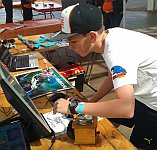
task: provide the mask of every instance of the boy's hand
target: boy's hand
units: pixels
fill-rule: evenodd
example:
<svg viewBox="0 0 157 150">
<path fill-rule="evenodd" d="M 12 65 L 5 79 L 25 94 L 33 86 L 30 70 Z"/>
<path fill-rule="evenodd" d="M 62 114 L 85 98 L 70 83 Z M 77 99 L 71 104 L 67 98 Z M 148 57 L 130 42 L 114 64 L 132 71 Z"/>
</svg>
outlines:
<svg viewBox="0 0 157 150">
<path fill-rule="evenodd" d="M 70 114 L 69 105 L 70 101 L 62 98 L 58 99 L 53 105 L 53 113 L 57 113 L 57 112 L 65 114 Z"/>
</svg>

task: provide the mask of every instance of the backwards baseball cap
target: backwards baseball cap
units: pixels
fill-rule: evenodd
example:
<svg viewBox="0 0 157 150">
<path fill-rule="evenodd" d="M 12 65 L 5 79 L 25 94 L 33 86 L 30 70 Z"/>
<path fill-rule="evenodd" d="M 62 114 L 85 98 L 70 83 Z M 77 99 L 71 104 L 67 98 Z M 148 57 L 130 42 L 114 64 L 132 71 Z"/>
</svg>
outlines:
<svg viewBox="0 0 157 150">
<path fill-rule="evenodd" d="M 91 31 L 97 31 L 103 26 L 102 17 L 103 19 L 101 11 L 95 6 L 90 4 L 78 3 L 74 5 L 72 5 L 64 9 L 61 14 L 61 22 L 62 30 L 59 32 L 57 33 L 59 33 L 50 40 L 55 41 L 65 39 L 73 35 L 78 34 L 85 34 L 90 32 Z"/>
</svg>

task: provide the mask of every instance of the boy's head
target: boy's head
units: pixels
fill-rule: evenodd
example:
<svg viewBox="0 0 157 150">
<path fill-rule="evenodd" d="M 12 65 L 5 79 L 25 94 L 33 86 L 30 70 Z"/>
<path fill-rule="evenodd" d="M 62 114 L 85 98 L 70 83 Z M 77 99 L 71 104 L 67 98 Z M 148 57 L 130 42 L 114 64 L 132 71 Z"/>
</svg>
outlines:
<svg viewBox="0 0 157 150">
<path fill-rule="evenodd" d="M 96 7 L 90 4 L 78 3 L 79 4 L 73 5 L 72 5 L 64 9 L 61 14 L 61 18 L 62 30 L 60 34 L 59 34 L 51 40 L 59 40 L 64 39 L 76 34 L 85 34 L 90 32 L 91 31 L 97 31 L 102 28 L 103 24 L 102 18 L 103 19 L 101 11 Z"/>
</svg>

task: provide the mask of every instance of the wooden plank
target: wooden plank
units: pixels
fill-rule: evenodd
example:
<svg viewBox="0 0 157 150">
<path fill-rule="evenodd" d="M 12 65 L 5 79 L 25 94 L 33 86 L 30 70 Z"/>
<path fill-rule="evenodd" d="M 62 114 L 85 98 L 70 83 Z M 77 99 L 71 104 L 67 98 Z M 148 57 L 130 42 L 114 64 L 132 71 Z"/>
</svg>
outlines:
<svg viewBox="0 0 157 150">
<path fill-rule="evenodd" d="M 0 28 L 5 28 L 6 30 L 0 34 L 0 39 L 14 38 L 17 37 L 18 34 L 20 34 L 24 36 L 36 35 L 49 33 L 56 32 L 60 30 L 61 30 L 61 20 L 56 18 L 50 18 L 52 19 L 48 19 L 32 20 L 26 21 L 14 23 L 2 24 L 0 24 Z M 24 27 L 22 28 L 17 29 L 13 30 L 6 29 L 8 28 L 7 27 L 15 26 L 17 25 L 24 25 Z"/>
<path fill-rule="evenodd" d="M 104 120 L 100 120 L 98 124 L 98 129 L 101 133 L 108 141 L 116 150 L 135 150 L 138 148 L 135 148 L 131 142 L 128 142 L 130 141 L 126 139 L 112 124 L 113 123 L 111 123 L 106 119 L 102 119 Z"/>
</svg>

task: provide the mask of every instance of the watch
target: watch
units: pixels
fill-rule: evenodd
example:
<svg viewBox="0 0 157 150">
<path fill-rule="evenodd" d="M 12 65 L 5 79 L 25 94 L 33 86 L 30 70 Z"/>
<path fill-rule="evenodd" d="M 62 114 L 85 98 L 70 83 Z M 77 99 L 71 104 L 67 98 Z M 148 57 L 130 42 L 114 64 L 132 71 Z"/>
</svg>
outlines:
<svg viewBox="0 0 157 150">
<path fill-rule="evenodd" d="M 76 100 L 72 100 L 74 101 L 71 101 L 69 105 L 69 109 L 72 115 L 73 114 L 77 114 L 77 111 L 76 113 L 75 109 L 78 105 L 78 101 Z"/>
</svg>

